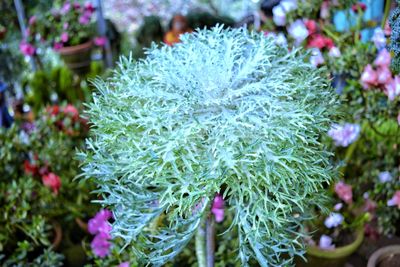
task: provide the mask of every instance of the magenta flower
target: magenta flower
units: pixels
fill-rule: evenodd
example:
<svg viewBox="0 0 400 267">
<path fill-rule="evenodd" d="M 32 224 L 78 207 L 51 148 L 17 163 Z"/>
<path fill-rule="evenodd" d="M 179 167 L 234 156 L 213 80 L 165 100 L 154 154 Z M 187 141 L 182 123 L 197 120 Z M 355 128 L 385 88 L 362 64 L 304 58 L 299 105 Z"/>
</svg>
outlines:
<svg viewBox="0 0 400 267">
<path fill-rule="evenodd" d="M 377 66 L 384 67 L 388 67 L 390 65 L 391 59 L 390 53 L 386 50 L 388 49 L 382 49 L 379 53 L 377 57 L 374 62 L 375 65 Z"/>
<path fill-rule="evenodd" d="M 85 11 L 87 11 L 91 13 L 92 13 L 96 10 L 95 9 L 93 5 L 91 2 L 86 2 L 84 5 Z"/>
<path fill-rule="evenodd" d="M 334 124 L 333 124 L 331 128 L 328 132 L 328 135 L 335 141 L 335 145 L 338 146 L 346 147 L 357 140 L 361 129 L 359 125 L 355 124 L 346 123 L 342 125 Z"/>
<path fill-rule="evenodd" d="M 63 29 L 66 30 L 67 30 L 69 26 L 68 22 L 65 22 L 63 25 Z"/>
<path fill-rule="evenodd" d="M 96 46 L 104 46 L 106 44 L 107 40 L 107 38 L 103 36 L 99 36 L 101 37 L 96 37 L 94 38 L 94 42 Z"/>
<path fill-rule="evenodd" d="M 385 85 L 385 93 L 388 97 L 389 100 L 392 101 L 394 100 L 396 96 L 400 95 L 400 78 L 399 76 L 395 76 L 390 82 Z"/>
<path fill-rule="evenodd" d="M 108 219 L 112 218 L 112 214 L 109 210 L 105 209 L 103 209 L 96 213 L 96 214 L 93 218 L 89 220 L 88 225 L 88 231 L 92 234 L 96 234 L 102 232 L 108 233 L 111 231 L 111 227 L 108 223 Z"/>
<path fill-rule="evenodd" d="M 325 219 L 324 223 L 327 228 L 333 228 L 338 226 L 343 222 L 344 218 L 340 213 L 332 213 Z"/>
<path fill-rule="evenodd" d="M 54 193 L 54 194 L 58 194 L 59 190 L 61 186 L 61 181 L 60 177 L 55 174 L 51 172 L 42 176 L 42 181 L 45 186 L 50 188 Z"/>
<path fill-rule="evenodd" d="M 218 194 L 214 198 L 211 210 L 215 217 L 215 221 L 218 222 L 218 223 L 223 221 L 224 217 L 224 201 L 222 195 Z"/>
<path fill-rule="evenodd" d="M 36 48 L 32 45 L 24 41 L 22 41 L 19 46 L 21 52 L 26 56 L 33 56 L 35 54 L 36 50 Z"/>
<path fill-rule="evenodd" d="M 370 64 L 368 64 L 364 69 L 364 70 L 361 76 L 361 83 L 364 89 L 368 89 L 372 86 L 377 86 L 378 84 L 378 76 Z"/>
<path fill-rule="evenodd" d="M 90 21 L 90 17 L 84 14 L 85 15 L 80 16 L 79 21 L 80 24 L 85 25 L 89 24 Z"/>
<path fill-rule="evenodd" d="M 332 238 L 326 235 L 321 235 L 319 242 L 319 247 L 322 249 L 331 250 L 329 249 L 334 249 L 336 245 L 332 244 Z"/>
<path fill-rule="evenodd" d="M 352 197 L 353 197 L 352 193 L 352 189 L 351 185 L 345 184 L 342 180 L 335 185 L 335 191 L 339 198 L 345 202 L 345 203 L 350 204 L 352 203 Z"/>
<path fill-rule="evenodd" d="M 119 264 L 118 267 L 130 267 L 130 266 L 129 262 L 123 262 Z"/>
<path fill-rule="evenodd" d="M 62 48 L 63 46 L 64 45 L 60 42 L 55 42 L 53 45 L 53 49 L 57 51 L 58 50 Z"/>
<path fill-rule="evenodd" d="M 111 244 L 108 239 L 108 238 L 103 237 L 101 234 L 99 234 L 95 236 L 91 243 L 91 247 L 94 254 L 101 258 L 103 258 L 108 255 L 110 250 Z"/>
<path fill-rule="evenodd" d="M 61 41 L 64 43 L 68 42 L 69 38 L 69 36 L 67 32 L 63 32 L 60 37 Z"/>
<path fill-rule="evenodd" d="M 68 0 L 67 2 L 65 2 L 61 9 L 61 12 L 60 13 L 64 15 L 68 13 L 71 9 L 71 4 Z"/>
<path fill-rule="evenodd" d="M 397 206 L 400 210 L 400 190 L 397 190 L 393 196 L 389 201 L 388 199 L 387 205 L 390 206 Z"/>
</svg>

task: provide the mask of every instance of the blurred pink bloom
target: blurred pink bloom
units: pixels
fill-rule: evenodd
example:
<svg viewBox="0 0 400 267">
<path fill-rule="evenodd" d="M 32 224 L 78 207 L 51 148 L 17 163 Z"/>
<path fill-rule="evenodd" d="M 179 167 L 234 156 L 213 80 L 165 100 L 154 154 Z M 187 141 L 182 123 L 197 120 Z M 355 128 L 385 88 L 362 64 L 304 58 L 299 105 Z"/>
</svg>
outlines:
<svg viewBox="0 0 400 267">
<path fill-rule="evenodd" d="M 84 14 L 85 15 L 80 16 L 79 19 L 79 23 L 83 25 L 85 25 L 89 24 L 90 20 L 90 16 L 89 18 L 88 16 Z"/>
<path fill-rule="evenodd" d="M 384 27 L 384 31 L 385 35 L 389 36 L 390 34 L 391 36 L 391 28 L 389 24 L 389 21 L 387 20 Z"/>
<path fill-rule="evenodd" d="M 78 118 L 79 116 L 79 112 L 76 107 L 70 104 L 68 104 L 64 107 L 63 111 L 65 114 L 69 114 L 70 115 L 74 118 Z"/>
<path fill-rule="evenodd" d="M 69 36 L 67 32 L 63 32 L 60 37 L 61 41 L 64 43 L 68 42 L 69 38 Z"/>
<path fill-rule="evenodd" d="M 102 258 L 109 254 L 111 243 L 108 241 L 112 238 L 110 233 L 112 229 L 110 224 L 109 224 L 108 220 L 112 218 L 112 214 L 108 209 L 103 209 L 96 213 L 96 214 L 93 218 L 89 220 L 88 225 L 88 231 L 95 236 L 91 243 L 91 247 L 94 254 Z"/>
<path fill-rule="evenodd" d="M 96 10 L 95 9 L 92 3 L 90 2 L 85 2 L 84 6 L 85 10 L 91 13 L 92 13 Z"/>
<path fill-rule="evenodd" d="M 19 46 L 21 52 L 26 56 L 33 56 L 35 54 L 36 50 L 34 46 L 24 41 L 22 41 Z"/>
<path fill-rule="evenodd" d="M 375 211 L 377 207 L 377 203 L 374 201 L 368 198 L 365 200 L 364 207 L 364 211 L 369 212 L 373 212 Z"/>
<path fill-rule="evenodd" d="M 62 48 L 63 46 L 64 45 L 60 42 L 55 42 L 53 45 L 53 49 L 57 51 L 58 50 Z"/>
<path fill-rule="evenodd" d="M 391 82 L 392 78 L 392 74 L 390 70 L 387 66 L 382 66 L 384 67 L 379 67 L 376 72 L 377 76 L 377 79 L 378 83 L 384 85 Z"/>
<path fill-rule="evenodd" d="M 337 124 L 333 124 L 331 128 L 328 132 L 328 135 L 335 141 L 335 145 L 338 146 L 346 147 L 357 140 L 361 129 L 359 125 L 355 124 L 346 123 L 341 125 Z"/>
<path fill-rule="evenodd" d="M 382 49 L 379 53 L 377 57 L 374 62 L 374 63 L 376 66 L 387 67 L 390 65 L 391 59 L 390 53 L 386 50 L 388 49 Z"/>
<path fill-rule="evenodd" d="M 130 267 L 130 266 L 129 262 L 123 262 L 119 264 L 118 267 Z"/>
<path fill-rule="evenodd" d="M 31 25 L 35 24 L 37 20 L 37 17 L 35 16 L 31 16 L 29 19 L 28 24 Z"/>
<path fill-rule="evenodd" d="M 332 244 L 332 238 L 326 235 L 321 235 L 319 242 L 319 247 L 322 249 L 327 249 L 325 250 L 333 249 L 336 247 L 334 246 L 336 245 Z"/>
<path fill-rule="evenodd" d="M 62 5 L 61 11 L 60 13 L 64 15 L 68 13 L 71 9 L 71 3 L 68 1 L 66 1 L 63 6 Z"/>
<path fill-rule="evenodd" d="M 312 51 L 310 58 L 310 63 L 315 67 L 317 67 L 325 62 L 325 61 L 321 52 L 318 48 L 313 48 Z"/>
<path fill-rule="evenodd" d="M 218 222 L 218 223 L 223 221 L 224 217 L 224 201 L 222 195 L 218 194 L 214 198 L 211 210 L 215 217 L 215 221 Z"/>
<path fill-rule="evenodd" d="M 94 40 L 95 45 L 100 46 L 104 46 L 106 43 L 107 42 L 107 38 L 103 36 L 99 36 L 101 37 L 95 37 Z"/>
<path fill-rule="evenodd" d="M 400 190 L 397 190 L 393 196 L 389 201 L 388 199 L 387 205 L 390 206 L 397 206 L 400 210 Z"/>
<path fill-rule="evenodd" d="M 73 5 L 74 9 L 80 9 L 81 7 L 80 3 L 78 2 L 74 2 Z"/>
<path fill-rule="evenodd" d="M 390 82 L 385 85 L 385 93 L 388 97 L 389 100 L 392 101 L 394 100 L 396 96 L 400 95 L 400 78 L 399 76 L 395 76 Z"/>
<path fill-rule="evenodd" d="M 377 74 L 374 70 L 370 64 L 368 64 L 364 69 L 364 70 L 361 76 L 361 85 L 362 85 L 364 89 L 368 89 L 372 86 L 376 86 L 378 85 L 378 81 L 377 78 L 378 78 Z"/>
<path fill-rule="evenodd" d="M 66 21 L 63 25 L 63 29 L 66 30 L 68 29 L 69 25 Z"/>
<path fill-rule="evenodd" d="M 45 186 L 51 188 L 54 193 L 57 195 L 61 186 L 61 181 L 60 177 L 55 174 L 51 172 L 46 175 L 43 175 L 42 177 L 42 181 Z"/>
<path fill-rule="evenodd" d="M 345 202 L 345 203 L 350 204 L 352 203 L 352 196 L 353 198 L 352 190 L 352 186 L 345 184 L 342 180 L 335 185 L 335 191 L 339 198 Z"/>
</svg>

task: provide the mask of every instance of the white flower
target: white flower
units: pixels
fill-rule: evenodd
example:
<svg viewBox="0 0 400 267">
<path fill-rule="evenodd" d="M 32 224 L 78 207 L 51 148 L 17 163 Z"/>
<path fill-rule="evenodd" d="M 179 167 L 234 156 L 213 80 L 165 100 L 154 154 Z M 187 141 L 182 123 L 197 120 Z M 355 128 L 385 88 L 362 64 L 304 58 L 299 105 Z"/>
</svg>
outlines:
<svg viewBox="0 0 400 267">
<path fill-rule="evenodd" d="M 296 45 L 298 45 L 304 40 L 308 37 L 309 33 L 305 25 L 302 20 L 299 19 L 294 22 L 288 27 L 288 31 L 289 35 L 293 37 L 295 39 Z"/>
<path fill-rule="evenodd" d="M 390 172 L 386 171 L 379 173 L 379 181 L 382 183 L 388 182 L 392 180 L 392 176 L 391 176 Z"/>
<path fill-rule="evenodd" d="M 378 50 L 383 49 L 386 45 L 386 38 L 383 30 L 379 27 L 375 29 L 374 32 L 372 39 L 371 39 L 374 43 Z"/>
<path fill-rule="evenodd" d="M 344 217 L 339 213 L 332 213 L 326 218 L 324 223 L 327 228 L 331 228 L 339 226 L 343 221 Z"/>
<path fill-rule="evenodd" d="M 312 54 L 310 58 L 310 63 L 315 67 L 316 67 L 324 63 L 325 61 L 321 52 L 319 49 L 316 48 L 312 50 Z"/>
<path fill-rule="evenodd" d="M 280 5 L 278 5 L 274 7 L 272 11 L 273 13 L 273 19 L 274 23 L 278 26 L 284 26 L 286 23 L 286 13 L 282 6 Z"/>
<path fill-rule="evenodd" d="M 332 242 L 332 238 L 326 235 L 321 235 L 319 243 L 319 247 L 322 249 L 334 249 L 335 247 L 334 243 L 333 245 Z"/>
<path fill-rule="evenodd" d="M 283 8 L 286 12 L 286 13 L 296 9 L 297 7 L 297 0 L 282 0 L 279 5 L 283 7 Z"/>
<path fill-rule="evenodd" d="M 338 47 L 334 46 L 329 50 L 329 53 L 328 53 L 330 57 L 340 57 L 341 55 L 341 53 Z"/>
</svg>

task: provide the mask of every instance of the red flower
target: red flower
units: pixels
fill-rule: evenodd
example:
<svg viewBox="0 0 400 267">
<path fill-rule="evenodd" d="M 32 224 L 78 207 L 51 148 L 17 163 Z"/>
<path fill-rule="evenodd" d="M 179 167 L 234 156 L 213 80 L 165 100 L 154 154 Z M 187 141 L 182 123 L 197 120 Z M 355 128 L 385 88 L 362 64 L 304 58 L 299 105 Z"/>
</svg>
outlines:
<svg viewBox="0 0 400 267">
<path fill-rule="evenodd" d="M 352 186 L 345 184 L 342 180 L 335 185 L 335 191 L 339 198 L 345 202 L 345 203 L 350 204 L 352 203 L 352 196 L 353 198 L 352 191 Z"/>
<path fill-rule="evenodd" d="M 332 49 L 330 48 L 334 47 L 334 43 L 332 39 L 327 37 L 324 37 L 325 46 L 329 49 Z"/>
<path fill-rule="evenodd" d="M 355 4 L 352 7 L 353 12 L 358 13 L 359 10 L 365 11 L 367 7 L 365 3 L 359 2 Z"/>
<path fill-rule="evenodd" d="M 60 177 L 55 174 L 51 172 L 46 175 L 42 176 L 42 181 L 45 186 L 51 188 L 54 193 L 57 195 L 61 186 L 61 181 Z"/>
<path fill-rule="evenodd" d="M 325 46 L 325 38 L 320 34 L 314 34 L 314 36 L 313 34 L 309 40 L 308 45 L 309 48 L 314 48 L 323 49 Z"/>
<path fill-rule="evenodd" d="M 51 106 L 47 108 L 47 111 L 50 115 L 55 116 L 59 114 L 60 110 L 60 109 L 58 105 L 53 105 L 55 106 Z"/>
<path fill-rule="evenodd" d="M 315 20 L 311 20 L 307 19 L 304 23 L 310 35 L 314 34 L 317 30 L 317 24 Z"/>
<path fill-rule="evenodd" d="M 35 176 L 38 172 L 38 166 L 34 164 L 31 164 L 29 160 L 25 160 L 24 163 L 24 172 L 29 175 Z"/>
</svg>

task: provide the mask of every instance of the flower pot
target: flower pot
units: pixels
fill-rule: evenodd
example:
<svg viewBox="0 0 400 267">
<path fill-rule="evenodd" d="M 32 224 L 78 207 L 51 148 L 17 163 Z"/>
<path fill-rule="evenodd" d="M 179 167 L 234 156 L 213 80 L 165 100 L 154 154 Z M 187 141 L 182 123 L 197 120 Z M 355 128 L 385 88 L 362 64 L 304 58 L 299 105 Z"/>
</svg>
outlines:
<svg viewBox="0 0 400 267">
<path fill-rule="evenodd" d="M 85 74 L 90 71 L 91 57 L 91 53 L 93 45 L 92 40 L 87 42 L 79 45 L 59 48 L 58 52 L 65 63 L 72 71 L 79 75 Z"/>
<path fill-rule="evenodd" d="M 319 267 L 343 267 L 347 260 L 349 256 L 355 252 L 361 244 L 364 238 L 364 232 L 363 228 L 359 228 L 356 233 L 355 240 L 351 243 L 345 246 L 344 246 L 329 250 L 320 249 L 319 247 L 313 246 L 307 247 L 306 254 L 307 262 L 301 259 L 297 261 L 296 266 Z"/>
<path fill-rule="evenodd" d="M 61 242 L 62 238 L 62 229 L 59 223 L 55 222 L 52 223 L 52 224 L 54 232 L 54 235 L 52 243 L 52 249 L 56 250 L 59 246 Z"/>
<path fill-rule="evenodd" d="M 89 233 L 88 228 L 88 224 L 81 219 L 79 218 L 75 218 L 75 221 L 76 223 L 83 232 L 88 233 Z"/>
<path fill-rule="evenodd" d="M 369 258 L 367 267 L 395 267 L 400 266 L 400 245 L 390 245 L 392 246 L 387 246 L 379 249 L 374 252 Z"/>
</svg>

